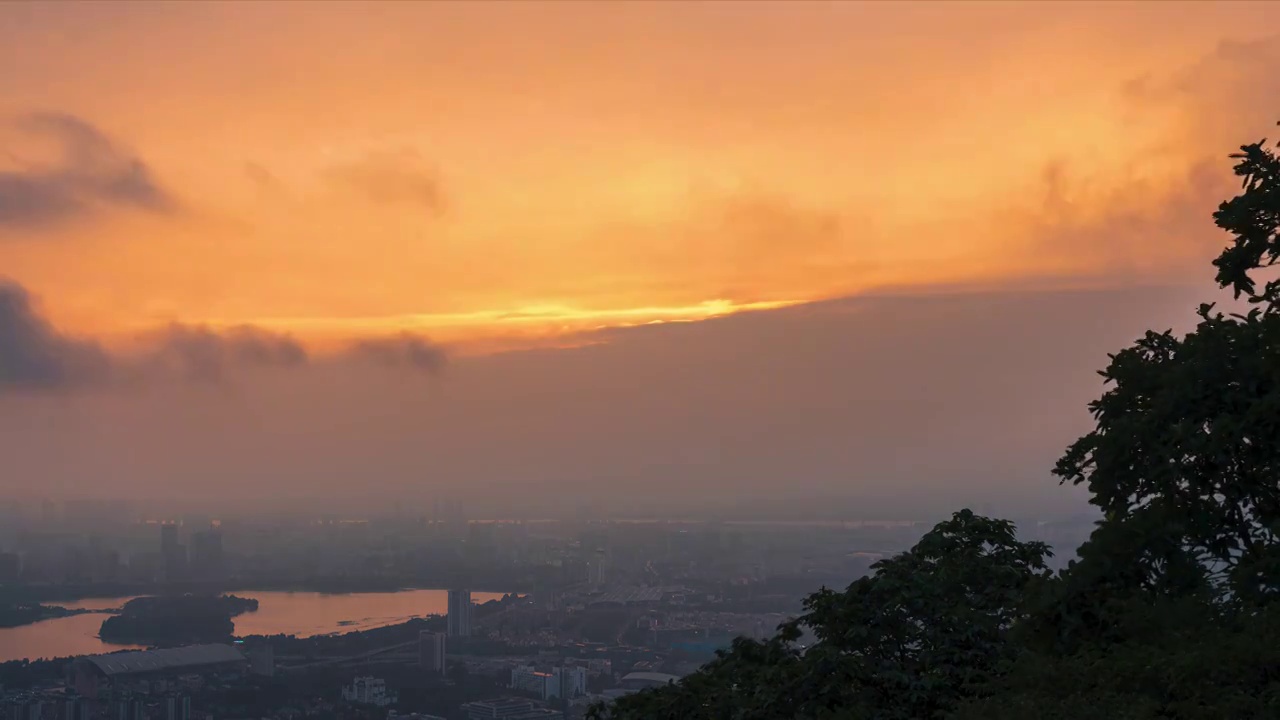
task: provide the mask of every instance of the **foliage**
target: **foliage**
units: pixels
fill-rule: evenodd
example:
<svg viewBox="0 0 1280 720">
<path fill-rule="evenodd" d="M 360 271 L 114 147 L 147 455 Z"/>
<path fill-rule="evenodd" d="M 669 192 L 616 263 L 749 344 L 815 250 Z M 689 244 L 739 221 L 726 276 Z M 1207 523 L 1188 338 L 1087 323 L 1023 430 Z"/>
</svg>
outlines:
<svg viewBox="0 0 1280 720">
<path fill-rule="evenodd" d="M 616 717 L 677 718 L 818 718 L 839 717 L 914 718 L 939 717 L 956 702 L 979 692 L 1008 656 L 1007 634 L 1021 613 L 1028 586 L 1044 576 L 1048 548 L 1041 543 L 1017 541 L 1012 523 L 980 517 L 965 509 L 934 528 L 909 551 L 873 565 L 874 575 L 854 582 L 843 593 L 825 589 L 807 598 L 805 615 L 782 626 L 777 636 L 763 643 L 739 638 L 730 650 L 673 689 L 640 693 L 617 702 Z M 818 643 L 807 649 L 797 644 L 806 629 L 815 635 Z"/>
<path fill-rule="evenodd" d="M 638 693 L 592 710 L 592 717 L 620 720 L 910 719 L 1006 720 L 1100 717 L 1122 720 L 1280 717 L 1280 515 L 1280 280 L 1263 278 L 1280 260 L 1280 158 L 1262 142 L 1242 147 L 1235 168 L 1244 190 L 1214 213 L 1215 224 L 1233 238 L 1215 262 L 1218 284 L 1254 306 L 1248 312 L 1224 314 L 1205 303 L 1192 333 L 1150 332 L 1113 356 L 1102 374 L 1108 389 L 1090 407 L 1097 426 L 1068 449 L 1054 470 L 1061 482 L 1086 485 L 1103 517 L 1074 560 L 1056 577 L 1043 570 L 1047 547 L 1017 541 L 1011 524 L 961 512 L 932 530 L 910 551 L 875 565 L 873 574 L 838 592 L 825 589 L 807 598 L 804 615 L 764 642 L 741 639 L 698 672 L 669 687 Z M 811 647 L 798 644 L 804 630 L 818 638 Z"/>
<path fill-rule="evenodd" d="M 46 659 L 28 659 L 0 662 L 0 687 L 10 691 L 29 688 L 45 684 L 64 676 L 68 667 L 73 659 L 72 656 Z"/>
<path fill-rule="evenodd" d="M 242 598 L 232 595 L 170 595 L 134 598 L 125 604 L 119 615 L 109 616 L 102 624 L 98 635 L 106 641 L 124 644 L 146 644 L 175 645 L 204 642 L 224 642 L 230 639 L 234 630 L 233 616 L 258 609 L 258 600 L 250 598 Z"/>
<path fill-rule="evenodd" d="M 83 611 L 70 610 L 59 606 L 46 605 L 35 603 L 0 603 L 0 628 L 16 627 L 33 623 L 52 618 L 78 614 Z"/>
<path fill-rule="evenodd" d="M 993 687 L 990 696 L 965 704 L 952 716 L 957 720 L 1063 720 L 1083 718 L 1214 720 L 1280 717 L 1280 606 L 1270 606 L 1254 615 L 1217 623 L 1196 613 L 1204 607 L 1197 602 L 1182 601 L 1181 607 L 1157 607 L 1136 603 L 1127 612 L 1133 621 L 1153 631 L 1137 639 L 1083 646 L 1070 655 L 1024 650 L 1010 672 Z"/>
</svg>

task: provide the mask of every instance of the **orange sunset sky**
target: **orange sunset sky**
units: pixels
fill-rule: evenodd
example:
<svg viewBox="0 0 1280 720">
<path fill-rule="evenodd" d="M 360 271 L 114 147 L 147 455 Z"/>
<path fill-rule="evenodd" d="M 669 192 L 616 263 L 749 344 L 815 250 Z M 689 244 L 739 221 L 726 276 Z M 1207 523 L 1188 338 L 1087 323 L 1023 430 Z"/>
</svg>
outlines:
<svg viewBox="0 0 1280 720">
<path fill-rule="evenodd" d="M 545 477 L 591 476 L 632 456 L 604 454 L 584 467 L 559 466 L 552 436 L 530 439 L 510 403 L 552 386 L 569 399 L 600 392 L 583 384 L 583 366 L 631 377 L 635 393 L 613 407 L 671 389 L 626 365 L 607 371 L 572 354 L 587 344 L 629 348 L 642 337 L 620 327 L 691 320 L 688 337 L 626 355 L 644 367 L 703 341 L 708 349 L 671 367 L 705 367 L 692 388 L 757 347 L 709 339 L 730 315 L 784 324 L 843 298 L 956 296 L 949 313 L 987 293 L 1081 293 L 1093 309 L 1073 320 L 1094 344 L 1069 367 L 1075 393 L 1051 398 L 1078 422 L 1107 346 L 1192 306 L 1195 292 L 1210 292 L 1208 260 L 1222 247 L 1208 214 L 1236 188 L 1226 154 L 1273 131 L 1280 109 L 1280 4 L 1168 2 L 520 2 L 0 3 L 0 276 L 22 291 L 43 340 L 125 357 L 176 324 L 207 333 L 283 334 L 317 358 L 369 340 L 408 334 L 446 349 L 457 368 L 434 380 L 417 418 L 371 414 L 360 427 L 449 427 L 440 448 L 482 484 L 548 462 Z M 134 439 L 180 422 L 157 396 L 45 399 L 25 392 L 7 402 L 0 377 L 0 424 L 29 456 L 17 465 L 65 490 L 94 462 L 152 486 L 215 450 L 171 440 L 161 459 L 140 459 Z M 386 472 L 408 483 L 444 459 L 414 459 L 414 439 L 373 432 L 343 463 L 397 457 Z M 712 459 L 691 460 L 690 434 L 665 439 L 628 426 L 638 446 L 668 448 L 661 474 L 696 476 Z M 770 437 L 783 455 L 823 456 L 811 438 L 770 425 L 741 430 L 741 439 Z M 761 416 L 844 390 L 783 390 L 751 407 Z M 475 469 L 463 460 L 487 439 L 513 448 L 512 466 Z M 270 477 L 308 477 L 339 462 L 282 442 L 314 465 L 273 464 Z M 1046 469 L 1079 424 L 1048 432 L 1027 467 Z M 1196 288 L 1140 306 L 1123 293 L 1134 287 Z M 824 476 L 859 476 L 866 469 L 843 454 L 823 461 Z M 586 412 L 545 431 L 560 439 L 599 422 Z M 813 333 L 855 332 L 863 349 L 893 334 L 885 325 Z M 279 399 L 279 428 L 320 410 Z M 923 313 L 919 325 L 957 334 L 967 320 Z M 329 408 L 373 407 L 375 392 L 352 391 Z M 850 357 L 828 369 L 857 375 L 875 364 Z M 1027 375 L 1028 389 L 1059 386 L 1060 374 Z M 690 410 L 684 406 L 652 410 L 652 427 Z M 51 468 L 52 447 L 87 459 Z M 829 417 L 832 438 L 863 425 Z M 308 395 L 282 380 L 263 392 Z M 723 454 L 725 434 L 703 438 Z M 957 387 L 978 376 L 957 371 Z M 225 402 L 200 395 L 200 408 Z"/>
<path fill-rule="evenodd" d="M 161 213 L 114 206 L 47 227 L 1 227 L 0 268 L 41 297 L 50 317 L 67 329 L 108 336 L 171 321 L 259 325 L 315 338 L 408 329 L 451 339 L 706 316 L 745 307 L 849 295 L 872 287 L 1105 274 L 1120 268 L 1155 275 L 1178 272 L 1204 248 L 1140 232 L 1085 238 L 1070 233 L 1123 216 L 1135 226 L 1195 187 L 1197 163 L 1223 155 L 1274 108 L 1243 107 L 1249 89 L 1224 82 L 1214 64 L 1232 61 L 1230 42 L 1245 42 L 1280 16 L 1268 4 L 1061 3 L 235 3 L 12 3 L 0 8 L 0 83 L 6 112 L 61 111 L 90 123 L 148 169 L 175 206 Z M 23 137 L 9 127 L 5 169 L 60 162 L 56 138 Z"/>
</svg>

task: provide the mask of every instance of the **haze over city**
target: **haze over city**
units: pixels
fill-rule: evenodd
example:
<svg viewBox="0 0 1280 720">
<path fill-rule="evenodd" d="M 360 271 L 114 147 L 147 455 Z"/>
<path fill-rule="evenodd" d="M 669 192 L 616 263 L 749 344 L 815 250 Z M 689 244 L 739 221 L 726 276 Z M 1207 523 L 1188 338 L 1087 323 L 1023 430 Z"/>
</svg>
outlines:
<svg viewBox="0 0 1280 720">
<path fill-rule="evenodd" d="M 64 1 L 0 3 L 0 719 L 22 720 L 1270 720 L 1280 714 L 1280 367 L 1280 4 L 1253 2 L 684 1 Z"/>
<path fill-rule="evenodd" d="M 0 11 L 0 493 L 10 497 L 127 499 L 216 512 L 273 509 L 366 513 L 460 502 L 470 517 L 561 517 L 587 512 L 656 516 L 697 513 L 763 518 L 936 519 L 963 505 L 1011 516 L 1066 517 L 1085 511 L 1085 494 L 1058 487 L 1049 472 L 1064 448 L 1092 425 L 1085 405 L 1099 394 L 1105 356 L 1151 327 L 1189 327 L 1195 305 L 1211 292 L 1204 269 L 1227 241 L 1206 219 L 1238 186 L 1224 155 L 1272 130 L 1280 84 L 1280 8 L 1269 4 L 1043 3 L 253 3 L 2 3 Z"/>
</svg>

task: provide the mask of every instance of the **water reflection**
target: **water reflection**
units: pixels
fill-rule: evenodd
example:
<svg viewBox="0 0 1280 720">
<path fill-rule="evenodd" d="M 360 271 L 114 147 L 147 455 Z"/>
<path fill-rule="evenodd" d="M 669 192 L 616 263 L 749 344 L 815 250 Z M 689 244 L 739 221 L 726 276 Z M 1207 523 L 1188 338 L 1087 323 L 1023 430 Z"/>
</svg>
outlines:
<svg viewBox="0 0 1280 720">
<path fill-rule="evenodd" d="M 236 595 L 259 599 L 259 610 L 234 618 L 236 635 L 253 635 L 292 634 L 300 637 L 356 631 L 400 623 L 416 617 L 445 613 L 447 609 L 447 590 L 410 590 L 393 593 L 326 594 L 305 592 L 251 591 L 234 591 Z M 45 658 L 108 652 L 136 647 L 106 643 L 96 636 L 105 615 L 91 613 L 47 620 L 21 627 L 0 629 L 0 662 L 25 658 Z M 130 597 L 95 598 L 54 604 L 76 609 L 109 609 L 121 607 Z M 478 603 L 501 598 L 501 593 L 472 593 L 473 600 Z"/>
</svg>

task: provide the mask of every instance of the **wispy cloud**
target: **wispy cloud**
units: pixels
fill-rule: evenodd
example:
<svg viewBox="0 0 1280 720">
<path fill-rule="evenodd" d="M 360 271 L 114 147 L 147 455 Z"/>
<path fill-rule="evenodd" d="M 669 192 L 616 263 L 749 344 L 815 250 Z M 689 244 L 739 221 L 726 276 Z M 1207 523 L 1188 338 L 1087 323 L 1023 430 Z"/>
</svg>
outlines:
<svg viewBox="0 0 1280 720">
<path fill-rule="evenodd" d="M 247 326 L 216 332 L 206 327 L 174 324 L 157 335 L 152 349 L 135 362 L 138 368 L 149 374 L 157 372 L 176 375 L 185 379 L 204 382 L 219 382 L 225 379 L 229 371 L 238 367 L 263 367 L 292 368 L 307 364 L 309 358 L 305 348 L 291 337 Z"/>
<path fill-rule="evenodd" d="M 353 345 L 349 352 L 353 358 L 367 360 L 386 367 L 405 368 L 435 374 L 440 372 L 446 364 L 447 356 L 444 348 L 422 337 L 409 334 L 403 334 L 390 338 L 373 339 L 360 341 Z"/>
<path fill-rule="evenodd" d="M 418 151 L 411 149 L 402 149 L 395 151 L 382 151 L 370 153 L 359 159 L 334 165 L 325 171 L 326 180 L 346 191 L 353 191 L 373 202 L 419 206 L 434 215 L 444 211 L 445 203 L 440 181 L 436 170 L 428 164 Z"/>
</svg>

